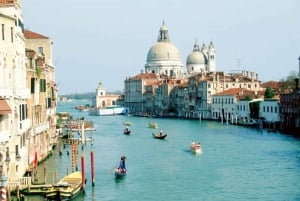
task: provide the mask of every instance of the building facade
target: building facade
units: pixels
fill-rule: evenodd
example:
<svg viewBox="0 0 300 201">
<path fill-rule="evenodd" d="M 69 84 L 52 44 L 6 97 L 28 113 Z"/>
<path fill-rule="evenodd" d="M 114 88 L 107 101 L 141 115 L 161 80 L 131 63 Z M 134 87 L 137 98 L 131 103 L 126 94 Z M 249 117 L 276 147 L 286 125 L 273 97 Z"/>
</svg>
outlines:
<svg viewBox="0 0 300 201">
<path fill-rule="evenodd" d="M 17 178 L 23 175 L 27 165 L 27 150 L 26 146 L 28 131 L 30 128 L 30 121 L 27 108 L 28 108 L 27 101 L 30 95 L 29 89 L 26 86 L 25 48 L 25 44 L 26 40 L 23 35 L 24 25 L 21 9 L 21 5 L 19 1 L 2 1 L 0 3 L 0 19 L 1 24 L 0 53 L 0 98 L 7 103 L 6 108 L 6 112 L 0 112 L 0 128 L 1 138 L 0 151 L 1 165 L 0 163 L 1 174 L 11 178 Z"/>
<path fill-rule="evenodd" d="M 31 167 L 33 161 L 41 160 L 46 157 L 53 144 L 52 138 L 56 132 L 56 120 L 55 116 L 56 110 L 56 98 L 55 71 L 52 62 L 52 41 L 48 38 L 44 38 L 42 43 L 37 44 L 27 34 L 27 32 L 24 27 L 20 0 L 0 0 L 0 99 L 0 174 L 8 177 L 9 181 L 22 177 Z M 45 50 L 39 54 L 39 50 Z"/>
<path fill-rule="evenodd" d="M 99 82 L 96 91 L 96 96 L 92 101 L 92 107 L 97 109 L 102 108 L 108 107 L 109 106 L 113 106 L 120 105 L 120 103 L 121 95 L 113 94 L 106 94 L 106 91 L 102 83 L 103 82 Z"/>
<path fill-rule="evenodd" d="M 53 42 L 49 37 L 24 29 L 24 35 L 26 39 L 26 52 L 27 86 L 30 90 L 30 97 L 27 101 L 28 109 L 28 114 L 30 121 L 29 135 L 27 136 L 28 142 L 27 146 L 28 150 L 28 165 L 31 169 L 35 164 L 33 163 L 37 160 L 42 160 L 46 157 L 52 149 L 53 145 L 57 143 L 58 137 L 56 130 L 56 113 L 57 93 L 57 89 L 55 81 L 55 69 L 52 62 L 52 48 Z"/>
<path fill-rule="evenodd" d="M 177 77 L 182 75 L 183 71 L 183 66 L 180 53 L 176 46 L 171 43 L 169 38 L 168 29 L 164 23 L 164 21 L 161 27 L 160 26 L 159 34 L 157 42 L 152 46 L 148 52 L 147 57 L 147 62 L 145 65 L 145 72 L 148 73 L 161 74 L 172 77 Z"/>
</svg>

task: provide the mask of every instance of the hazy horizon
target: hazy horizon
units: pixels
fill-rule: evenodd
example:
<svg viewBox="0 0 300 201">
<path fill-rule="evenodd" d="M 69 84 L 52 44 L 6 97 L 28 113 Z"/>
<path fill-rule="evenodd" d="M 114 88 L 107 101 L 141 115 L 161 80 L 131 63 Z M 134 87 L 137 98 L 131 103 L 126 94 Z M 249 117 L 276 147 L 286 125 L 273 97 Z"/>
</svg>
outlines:
<svg viewBox="0 0 300 201">
<path fill-rule="evenodd" d="M 299 11 L 300 1 L 294 0 L 261 1 L 255 0 L 236 1 L 232 0 L 225 1 L 215 0 L 210 1 L 156 0 L 151 1 L 141 0 L 124 1 L 116 0 L 107 1 L 101 0 L 87 0 L 82 3 L 75 3 L 78 1 L 43 1 L 33 0 L 29 1 L 21 1 L 25 28 L 49 37 L 54 41 L 53 50 L 53 62 L 56 68 L 56 80 L 60 94 L 78 93 L 95 91 L 100 80 L 107 91 L 123 91 L 125 78 L 140 73 L 144 68 L 148 51 L 156 42 L 160 26 L 164 20 L 168 29 L 171 42 L 177 47 L 181 54 L 181 60 L 186 70 L 186 57 L 192 52 L 195 39 L 207 45 L 212 41 L 216 50 L 216 70 L 227 73 L 233 70 L 246 70 L 257 73 L 262 82 L 273 80 L 277 81 L 288 76 L 290 72 L 299 70 L 300 42 Z"/>
</svg>

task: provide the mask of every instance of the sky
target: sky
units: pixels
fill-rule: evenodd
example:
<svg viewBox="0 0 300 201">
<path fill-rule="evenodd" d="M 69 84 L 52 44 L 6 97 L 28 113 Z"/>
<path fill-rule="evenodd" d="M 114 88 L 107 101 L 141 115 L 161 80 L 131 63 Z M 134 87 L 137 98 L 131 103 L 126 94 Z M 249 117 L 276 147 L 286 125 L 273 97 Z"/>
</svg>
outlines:
<svg viewBox="0 0 300 201">
<path fill-rule="evenodd" d="M 53 41 L 53 61 L 56 71 L 56 80 L 60 95 L 74 93 L 95 92 L 100 81 L 108 92 L 124 91 L 124 81 L 127 77 L 141 73 L 146 63 L 147 54 L 150 49 L 157 41 L 159 30 L 163 22 L 167 26 L 171 43 L 175 45 L 180 52 L 183 65 L 186 71 L 186 59 L 192 51 L 195 40 L 199 41 L 200 47 L 204 43 L 208 46 L 211 40 L 214 44 L 216 52 L 216 70 L 229 73 L 233 70 L 246 70 L 257 73 L 262 82 L 273 80 L 278 81 L 285 78 L 292 72 L 299 73 L 300 39 L 300 0 L 294 0 L 204 0 L 82 0 L 53 0 L 49 1 L 33 0 L 21 0 L 25 29 L 50 37 Z"/>
</svg>

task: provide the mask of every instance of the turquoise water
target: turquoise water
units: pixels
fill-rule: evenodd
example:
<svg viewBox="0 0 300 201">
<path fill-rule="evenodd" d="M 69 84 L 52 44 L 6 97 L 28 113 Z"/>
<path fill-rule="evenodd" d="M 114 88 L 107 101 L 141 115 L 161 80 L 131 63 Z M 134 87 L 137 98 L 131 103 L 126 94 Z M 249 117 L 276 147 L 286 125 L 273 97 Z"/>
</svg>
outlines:
<svg viewBox="0 0 300 201">
<path fill-rule="evenodd" d="M 300 141 L 290 136 L 284 135 L 278 133 L 258 132 L 252 129 L 210 121 L 171 119 L 152 119 L 139 117 L 117 116 L 90 116 L 85 112 L 79 112 L 72 108 L 80 102 L 71 103 L 59 103 L 57 111 L 69 111 L 76 117 L 84 116 L 95 123 L 97 130 L 92 133 L 85 133 L 88 135 L 92 134 L 95 141 L 86 145 L 83 151 L 86 161 L 85 169 L 87 180 L 85 193 L 78 196 L 75 200 L 93 201 L 136 200 L 180 201 L 185 200 L 198 201 L 203 200 L 207 201 L 214 200 L 262 200 L 267 201 L 300 200 Z M 68 145 L 63 151 L 63 155 L 59 156 L 55 151 L 53 156 L 39 166 L 40 168 L 47 167 L 47 171 L 55 171 L 58 178 L 65 176 L 72 157 L 66 154 L 69 149 Z M 126 177 L 120 180 L 115 180 L 113 171 L 122 154 L 127 156 L 126 165 L 128 170 Z M 194 155 L 189 150 L 189 145 L 192 140 L 201 142 L 203 149 L 203 153 Z M 91 149 L 95 155 L 95 187 L 91 185 L 90 156 Z M 169 136 L 164 140 L 157 140 L 152 137 L 152 132 L 159 132 L 161 128 Z M 133 125 L 131 126 L 132 134 L 128 136 L 123 134 L 124 121 L 130 121 Z M 147 127 L 149 121 L 154 121 L 158 123 L 159 129 L 151 129 Z M 26 200 L 43 200 L 43 197 L 34 197 L 26 197 Z"/>
</svg>

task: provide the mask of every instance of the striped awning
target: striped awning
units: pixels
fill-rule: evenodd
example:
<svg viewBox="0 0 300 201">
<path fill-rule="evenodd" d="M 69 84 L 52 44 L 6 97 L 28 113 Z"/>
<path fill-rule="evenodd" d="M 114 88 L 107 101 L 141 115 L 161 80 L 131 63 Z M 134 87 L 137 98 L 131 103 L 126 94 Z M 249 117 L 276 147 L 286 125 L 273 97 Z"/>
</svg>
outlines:
<svg viewBox="0 0 300 201">
<path fill-rule="evenodd" d="M 8 104 L 6 100 L 4 99 L 0 99 L 0 115 L 4 114 L 8 114 L 11 113 L 11 109 Z"/>
</svg>

